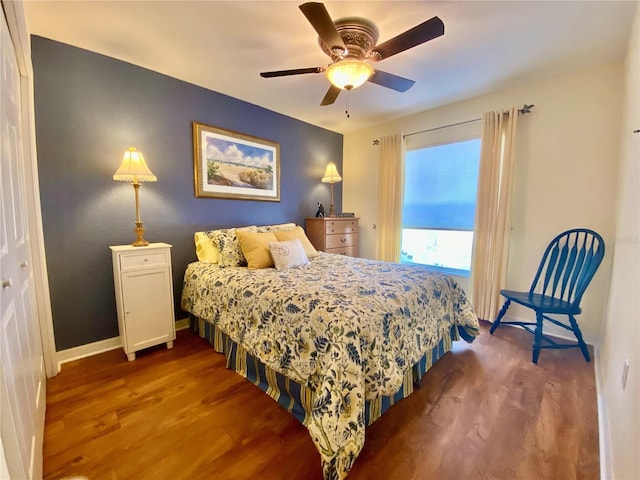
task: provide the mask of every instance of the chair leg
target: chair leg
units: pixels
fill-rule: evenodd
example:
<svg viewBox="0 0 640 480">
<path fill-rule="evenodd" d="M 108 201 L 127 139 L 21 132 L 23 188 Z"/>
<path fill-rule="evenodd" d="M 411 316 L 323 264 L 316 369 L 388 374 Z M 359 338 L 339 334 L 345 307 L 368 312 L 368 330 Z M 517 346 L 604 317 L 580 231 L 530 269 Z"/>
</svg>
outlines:
<svg viewBox="0 0 640 480">
<path fill-rule="evenodd" d="M 580 329 L 573 315 L 568 315 L 570 320 L 571 325 L 574 333 L 577 339 L 579 346 L 586 361 L 590 362 L 591 360 L 586 343 L 584 342 L 582 334 Z"/>
<path fill-rule="evenodd" d="M 536 311 L 536 326 L 534 338 L 532 362 L 537 365 L 540 352 L 540 349 L 543 332 L 543 316 L 542 312 Z"/>
<path fill-rule="evenodd" d="M 511 300 L 507 299 L 504 304 L 499 313 L 497 317 L 494 321 L 490 329 L 490 334 L 493 334 L 494 332 L 500 324 L 501 320 L 506 313 L 508 309 L 511 302 Z"/>
</svg>

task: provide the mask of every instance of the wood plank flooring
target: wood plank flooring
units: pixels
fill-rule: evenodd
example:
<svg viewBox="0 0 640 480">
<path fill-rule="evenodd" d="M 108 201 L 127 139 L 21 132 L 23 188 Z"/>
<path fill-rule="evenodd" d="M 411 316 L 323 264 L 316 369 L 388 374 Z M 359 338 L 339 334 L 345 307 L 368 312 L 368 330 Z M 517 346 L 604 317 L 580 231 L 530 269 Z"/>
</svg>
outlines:
<svg viewBox="0 0 640 480">
<path fill-rule="evenodd" d="M 61 373 L 47 383 L 47 407 L 44 448 L 44 479 L 83 476 L 91 480 L 160 479 L 322 479 L 319 456 L 305 428 L 264 393 L 225 366 L 223 356 L 214 352 L 208 343 L 189 331 L 180 331 L 173 350 L 160 347 L 139 352 L 135 361 L 129 363 L 121 349 L 63 365 Z M 421 387 L 410 397 L 398 403 L 367 430 L 365 445 L 350 475 L 349 480 L 376 479 L 590 480 L 599 478 L 598 424 L 593 363 L 585 363 L 578 349 L 542 352 L 538 366 L 531 364 L 531 335 L 521 329 L 502 327 L 490 337 L 487 324 L 482 324 L 482 333 L 471 346 L 461 341 L 424 376 Z"/>
</svg>

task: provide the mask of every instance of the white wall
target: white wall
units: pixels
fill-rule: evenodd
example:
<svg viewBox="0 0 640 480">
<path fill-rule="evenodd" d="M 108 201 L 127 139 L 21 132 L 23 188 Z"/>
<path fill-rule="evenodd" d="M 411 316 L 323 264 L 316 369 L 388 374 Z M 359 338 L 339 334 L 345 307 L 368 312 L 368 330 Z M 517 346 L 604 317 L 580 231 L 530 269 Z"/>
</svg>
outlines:
<svg viewBox="0 0 640 480">
<path fill-rule="evenodd" d="M 631 133 L 640 128 L 640 6 L 637 10 L 627 56 L 625 72 L 623 124 L 619 138 L 621 146 L 621 158 L 618 183 L 618 200 L 616 212 L 617 223 L 614 241 L 610 251 L 613 255 L 608 309 L 605 317 L 601 346 L 597 359 L 599 384 L 598 388 L 603 408 L 601 429 L 605 440 L 605 451 L 610 454 L 610 461 L 605 472 L 604 478 L 624 480 L 640 479 L 640 357 L 638 352 L 640 345 L 640 301 L 639 262 L 640 200 L 638 192 L 640 177 L 640 133 Z M 630 368 L 626 390 L 622 389 L 622 372 L 625 359 L 629 360 Z"/>
<path fill-rule="evenodd" d="M 546 79 L 524 82 L 517 87 L 409 116 L 345 135 L 343 169 L 343 210 L 355 212 L 361 219 L 360 255 L 374 259 L 376 248 L 376 233 L 373 226 L 376 222 L 378 167 L 378 147 L 372 145 L 372 140 L 397 131 L 408 133 L 479 117 L 483 111 L 504 109 L 526 103 L 537 105 L 531 114 L 519 117 L 512 213 L 512 233 L 507 288 L 527 290 L 545 247 L 557 233 L 571 227 L 590 227 L 604 236 L 608 249 L 603 263 L 582 301 L 583 311 L 579 321 L 587 342 L 596 343 L 600 336 L 607 298 L 612 245 L 615 231 L 614 217 L 621 117 L 623 62 L 617 62 Z M 510 317 L 531 318 L 530 311 L 510 308 Z"/>
</svg>

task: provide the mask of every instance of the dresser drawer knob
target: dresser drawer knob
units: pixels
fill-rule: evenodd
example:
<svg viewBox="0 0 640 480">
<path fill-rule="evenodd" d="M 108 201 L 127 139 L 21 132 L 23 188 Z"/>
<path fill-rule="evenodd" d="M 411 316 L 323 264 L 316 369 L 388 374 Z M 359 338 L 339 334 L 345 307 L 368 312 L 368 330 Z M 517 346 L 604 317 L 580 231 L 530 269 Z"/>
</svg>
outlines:
<svg viewBox="0 0 640 480">
<path fill-rule="evenodd" d="M 9 279 L 5 280 L 2 281 L 2 287 L 3 289 L 12 287 L 12 281 L 9 277 Z"/>
<path fill-rule="evenodd" d="M 341 244 L 342 243 L 345 243 L 346 242 L 346 238 L 344 238 L 340 239 Z"/>
</svg>

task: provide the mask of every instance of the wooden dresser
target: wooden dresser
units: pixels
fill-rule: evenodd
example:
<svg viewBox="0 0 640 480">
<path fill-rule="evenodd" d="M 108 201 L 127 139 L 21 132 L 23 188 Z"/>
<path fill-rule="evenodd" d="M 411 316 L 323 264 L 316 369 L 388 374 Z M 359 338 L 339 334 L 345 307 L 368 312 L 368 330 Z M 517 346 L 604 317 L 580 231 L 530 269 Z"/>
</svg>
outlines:
<svg viewBox="0 0 640 480">
<path fill-rule="evenodd" d="M 329 253 L 335 253 L 354 257 L 358 257 L 359 231 L 358 218 L 350 217 L 322 217 L 318 218 L 306 218 L 306 232 L 307 236 L 317 250 L 323 251 Z"/>
</svg>

